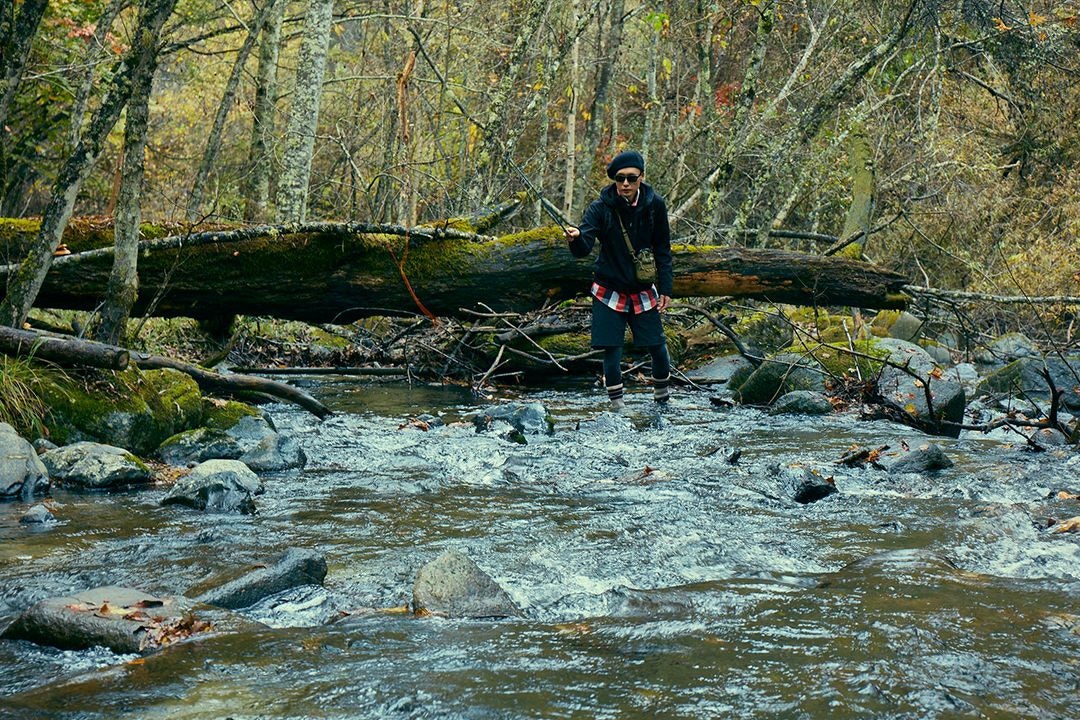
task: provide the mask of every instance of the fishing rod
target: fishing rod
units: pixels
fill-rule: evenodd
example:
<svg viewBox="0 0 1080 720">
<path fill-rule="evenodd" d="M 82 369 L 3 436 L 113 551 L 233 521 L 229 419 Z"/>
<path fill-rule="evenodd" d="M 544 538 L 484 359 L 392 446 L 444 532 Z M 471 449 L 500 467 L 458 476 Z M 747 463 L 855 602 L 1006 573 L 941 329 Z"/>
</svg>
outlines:
<svg viewBox="0 0 1080 720">
<path fill-rule="evenodd" d="M 507 155 L 504 160 L 520 177 L 528 190 L 539 200 L 541 207 L 544 211 L 559 227 L 563 229 L 564 233 L 568 231 L 568 226 L 560 211 L 555 207 L 529 179 L 522 169 Z"/>
</svg>

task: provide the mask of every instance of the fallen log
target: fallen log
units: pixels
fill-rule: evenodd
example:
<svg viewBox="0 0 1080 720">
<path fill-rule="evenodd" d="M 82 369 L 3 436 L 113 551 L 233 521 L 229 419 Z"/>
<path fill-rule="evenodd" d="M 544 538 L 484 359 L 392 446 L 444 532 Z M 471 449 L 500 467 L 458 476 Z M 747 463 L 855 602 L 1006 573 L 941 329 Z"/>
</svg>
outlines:
<svg viewBox="0 0 1080 720">
<path fill-rule="evenodd" d="M 567 250 L 561 231 L 553 226 L 492 239 L 451 228 L 319 223 L 305 226 L 261 226 L 148 240 L 140 243 L 140 295 L 133 313 L 208 318 L 238 314 L 263 315 L 314 322 L 344 323 L 379 313 L 378 308 L 417 310 L 419 302 L 437 316 L 461 316 L 481 303 L 497 311 L 523 312 L 583 293 L 588 287 L 591 261 L 576 261 Z M 902 308 L 907 305 L 904 276 L 860 261 L 782 251 L 728 247 L 679 245 L 674 248 L 675 296 L 728 296 L 802 305 Z M 37 306 L 90 310 L 100 304 L 112 265 L 111 249 L 101 248 L 56 258 L 38 297 Z M 14 270 L 0 267 L 0 278 Z M 68 246 L 81 249 L 74 240 Z"/>
<path fill-rule="evenodd" d="M 142 369 L 172 368 L 191 376 L 203 391 L 234 393 L 261 393 L 296 404 L 322 419 L 331 414 L 330 410 L 303 390 L 281 382 L 245 375 L 224 375 L 178 360 L 134 352 L 124 348 L 86 340 L 48 335 L 29 330 L 18 330 L 0 325 L 0 351 L 11 356 L 43 359 L 64 366 L 89 366 L 122 371 L 132 362 Z"/>
<path fill-rule="evenodd" d="M 33 331 L 16 329 L 0 325 L 0 352 L 15 357 L 32 357 L 55 363 L 62 366 L 87 366 L 115 370 L 123 370 L 129 365 L 130 354 L 126 349 L 100 343 L 73 338 L 41 334 Z"/>
</svg>

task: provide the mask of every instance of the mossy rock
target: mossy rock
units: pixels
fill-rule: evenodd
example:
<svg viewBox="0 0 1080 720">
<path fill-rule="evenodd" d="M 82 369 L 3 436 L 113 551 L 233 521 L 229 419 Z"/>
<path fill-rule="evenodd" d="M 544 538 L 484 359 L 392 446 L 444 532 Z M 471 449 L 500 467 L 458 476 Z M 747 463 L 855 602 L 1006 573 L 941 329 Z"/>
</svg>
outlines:
<svg viewBox="0 0 1080 720">
<path fill-rule="evenodd" d="M 204 409 L 203 426 L 212 429 L 225 431 L 231 428 L 244 417 L 261 417 L 262 413 L 254 407 L 244 403 L 232 400 L 223 401 L 207 398 L 204 402 Z"/>
<path fill-rule="evenodd" d="M 42 394 L 49 407 L 45 422 L 53 441 L 62 444 L 83 440 L 87 440 L 124 448 L 140 455 L 147 455 L 169 436 L 199 424 L 203 415 L 202 397 L 196 382 L 185 374 L 169 369 L 145 371 L 130 368 L 121 372 L 98 371 L 79 380 L 67 379 L 42 388 Z"/>
<path fill-rule="evenodd" d="M 879 337 L 889 337 L 914 342 L 920 335 L 924 325 L 924 321 L 905 311 L 897 310 L 880 310 L 870 325 L 871 333 Z"/>
<path fill-rule="evenodd" d="M 766 360 L 759 366 L 738 386 L 732 385 L 734 395 L 737 401 L 747 404 L 767 405 L 786 393 L 799 390 L 825 392 L 825 370 L 814 358 L 794 353 L 785 353 Z M 734 376 L 729 385 L 735 380 Z"/>
<path fill-rule="evenodd" d="M 762 311 L 752 313 L 741 318 L 737 321 L 732 329 L 752 354 L 759 355 L 767 355 L 775 353 L 791 345 L 793 338 L 793 331 L 790 324 L 776 311 L 769 312 Z"/>
<path fill-rule="evenodd" d="M 890 352 L 886 349 L 877 347 L 877 340 L 873 338 L 864 338 L 853 342 L 854 353 L 842 350 L 838 344 L 816 344 L 804 346 L 805 353 L 812 356 L 832 375 L 838 377 L 856 377 L 869 378 L 877 375 L 885 363 L 864 356 L 869 355 L 875 358 L 886 359 Z"/>
<path fill-rule="evenodd" d="M 828 312 L 812 308 L 795 308 L 789 314 L 790 320 L 801 328 L 791 345 L 791 349 L 802 352 L 808 347 L 823 343 L 837 345 L 847 345 L 850 337 L 858 337 L 859 331 L 854 320 L 847 316 Z"/>
</svg>

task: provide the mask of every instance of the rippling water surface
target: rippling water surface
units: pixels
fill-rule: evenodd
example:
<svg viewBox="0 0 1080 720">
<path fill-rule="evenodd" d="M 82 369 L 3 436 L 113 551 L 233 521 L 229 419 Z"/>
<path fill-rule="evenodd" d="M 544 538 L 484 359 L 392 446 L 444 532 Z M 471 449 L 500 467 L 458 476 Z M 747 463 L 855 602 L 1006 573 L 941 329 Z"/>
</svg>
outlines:
<svg viewBox="0 0 1080 720">
<path fill-rule="evenodd" d="M 1054 497 L 1061 488 L 1080 492 L 1080 462 L 1072 452 L 1029 454 L 1000 436 L 939 440 L 956 465 L 931 476 L 898 476 L 834 464 L 851 447 L 927 443 L 907 428 L 849 417 L 776 419 L 751 409 L 715 407 L 706 394 L 682 393 L 660 414 L 645 394 L 631 395 L 624 415 L 607 414 L 594 393 L 549 390 L 516 399 L 543 403 L 556 419 L 553 435 L 529 434 L 525 446 L 462 421 L 478 405 L 455 389 L 326 381 L 310 388 L 340 413 L 322 423 L 286 407 L 271 408 L 278 429 L 299 436 L 310 460 L 305 470 L 270 476 L 254 517 L 207 515 L 157 504 L 164 488 L 114 495 L 53 492 L 62 525 L 40 532 L 17 524 L 25 505 L 0 505 L 0 617 L 8 618 L 39 599 L 104 584 L 128 585 L 157 593 L 176 593 L 217 572 L 261 561 L 291 545 L 318 548 L 331 566 L 325 587 L 293 590 L 243 612 L 268 628 L 183 644 L 142 660 L 95 651 L 67 652 L 0 640 L 0 717 L 171 718 L 773 718 L 1071 718 L 1080 716 L 1080 541 L 1045 529 L 1046 518 L 1080 516 L 1080 502 Z M 466 553 L 497 580 L 523 609 L 524 618 L 498 621 L 415 619 L 403 612 L 417 568 L 450 547 Z M 806 507 L 775 496 L 768 481 L 781 467 L 798 464 L 833 477 L 840 493 Z M 447 424 L 425 432 L 406 423 L 421 412 L 440 415 Z"/>
</svg>

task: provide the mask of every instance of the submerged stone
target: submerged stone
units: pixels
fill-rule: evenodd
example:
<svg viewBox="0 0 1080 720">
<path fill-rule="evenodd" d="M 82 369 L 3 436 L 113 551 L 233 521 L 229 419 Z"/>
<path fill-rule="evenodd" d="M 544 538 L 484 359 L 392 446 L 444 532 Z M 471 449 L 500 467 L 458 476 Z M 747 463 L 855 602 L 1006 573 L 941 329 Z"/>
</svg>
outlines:
<svg viewBox="0 0 1080 720">
<path fill-rule="evenodd" d="M 251 606 L 265 598 L 286 590 L 305 585 L 322 585 L 327 573 L 327 564 L 324 556 L 312 549 L 290 548 L 269 564 L 244 570 L 238 577 L 219 577 L 189 589 L 187 595 L 201 602 L 229 609 L 237 609 Z"/>
<path fill-rule="evenodd" d="M 479 433 L 496 428 L 502 423 L 509 425 L 515 430 L 522 434 L 544 434 L 551 435 L 554 431 L 554 421 L 542 403 L 509 403 L 488 408 L 470 417 Z"/>
<path fill-rule="evenodd" d="M 775 415 L 784 414 L 825 415 L 833 412 L 833 406 L 823 394 L 811 391 L 792 391 L 781 396 L 769 409 L 769 413 Z"/>
<path fill-rule="evenodd" d="M 44 504 L 38 503 L 29 508 L 19 519 L 20 524 L 31 525 L 48 525 L 57 522 L 56 518 L 50 510 Z"/>
<path fill-rule="evenodd" d="M 504 590 L 469 558 L 460 552 L 451 550 L 444 553 L 421 568 L 417 574 L 413 591 L 413 609 L 416 614 L 433 614 L 456 618 L 488 618 L 520 616 L 521 611 Z"/>
</svg>

